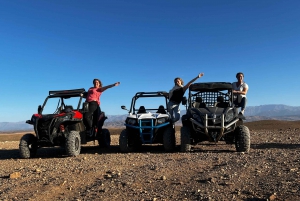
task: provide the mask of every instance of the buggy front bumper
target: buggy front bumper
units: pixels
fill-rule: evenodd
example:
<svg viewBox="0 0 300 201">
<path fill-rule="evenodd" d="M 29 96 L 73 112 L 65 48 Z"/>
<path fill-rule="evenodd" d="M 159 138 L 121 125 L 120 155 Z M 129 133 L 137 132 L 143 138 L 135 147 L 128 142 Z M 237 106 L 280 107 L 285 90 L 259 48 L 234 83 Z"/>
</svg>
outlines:
<svg viewBox="0 0 300 201">
<path fill-rule="evenodd" d="M 222 137 L 224 135 L 227 133 L 232 132 L 232 129 L 229 129 L 240 120 L 238 119 L 236 119 L 225 125 L 225 116 L 223 113 L 220 117 L 216 118 L 209 118 L 207 114 L 206 113 L 203 119 L 203 124 L 200 123 L 192 118 L 188 119 L 192 122 L 193 128 L 193 129 L 197 131 L 202 132 L 206 135 L 211 139 L 211 137 L 209 134 L 209 129 L 219 130 L 220 131 L 219 134 L 216 139 L 213 140 L 215 141 L 219 141 Z M 219 125 L 208 125 L 208 122 L 211 121 L 215 121 L 217 120 L 221 120 Z M 199 129 L 200 128 L 204 131 L 200 131 Z"/>
</svg>

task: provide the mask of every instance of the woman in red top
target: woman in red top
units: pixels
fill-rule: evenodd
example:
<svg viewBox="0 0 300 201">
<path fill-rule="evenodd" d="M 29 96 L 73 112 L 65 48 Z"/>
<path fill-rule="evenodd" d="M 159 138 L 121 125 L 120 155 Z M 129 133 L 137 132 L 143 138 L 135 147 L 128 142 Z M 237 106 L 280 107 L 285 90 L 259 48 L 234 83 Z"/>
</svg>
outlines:
<svg viewBox="0 0 300 201">
<path fill-rule="evenodd" d="M 102 87 L 102 82 L 98 79 L 94 79 L 93 81 L 94 87 L 89 88 L 88 92 L 87 93 L 86 102 L 88 102 L 89 103 L 88 112 L 87 111 L 84 115 L 84 120 L 87 132 L 90 133 L 93 123 L 94 121 L 94 125 L 96 125 L 98 118 L 101 113 L 100 104 L 100 97 L 101 95 L 106 89 L 111 88 L 120 84 L 120 82 L 117 82 L 113 84 Z"/>
</svg>

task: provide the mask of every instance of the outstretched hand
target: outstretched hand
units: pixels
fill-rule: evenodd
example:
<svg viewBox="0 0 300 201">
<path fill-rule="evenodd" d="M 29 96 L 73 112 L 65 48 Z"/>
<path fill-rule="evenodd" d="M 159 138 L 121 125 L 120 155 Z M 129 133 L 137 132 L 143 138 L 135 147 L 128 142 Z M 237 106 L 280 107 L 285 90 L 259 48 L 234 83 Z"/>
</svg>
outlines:
<svg viewBox="0 0 300 201">
<path fill-rule="evenodd" d="M 120 85 L 120 82 L 117 82 L 113 85 L 117 86 Z"/>
<path fill-rule="evenodd" d="M 204 73 L 200 73 L 198 76 L 199 79 L 201 77 L 204 76 Z"/>
<path fill-rule="evenodd" d="M 184 93 L 190 85 L 199 78 L 203 76 L 205 74 L 203 73 L 199 73 L 201 74 L 197 74 L 199 75 L 193 79 L 184 86 Z"/>
</svg>

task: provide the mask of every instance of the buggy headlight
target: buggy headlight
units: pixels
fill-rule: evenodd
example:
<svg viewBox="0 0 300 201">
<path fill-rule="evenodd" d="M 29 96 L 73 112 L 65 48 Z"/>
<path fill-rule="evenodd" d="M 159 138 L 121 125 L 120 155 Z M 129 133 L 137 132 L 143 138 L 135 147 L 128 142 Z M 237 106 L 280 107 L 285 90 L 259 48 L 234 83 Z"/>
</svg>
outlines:
<svg viewBox="0 0 300 201">
<path fill-rule="evenodd" d="M 234 116 L 233 110 L 230 110 L 226 113 L 225 118 L 225 122 L 229 122 L 229 121 L 233 120 Z"/>
<path fill-rule="evenodd" d="M 160 124 L 167 122 L 166 121 L 166 119 L 164 118 L 159 118 L 161 119 L 157 119 L 157 123 Z"/>
<path fill-rule="evenodd" d="M 66 120 L 71 119 L 71 115 L 67 115 L 63 117 L 63 120 Z"/>
<path fill-rule="evenodd" d="M 137 124 L 136 123 L 136 119 L 128 119 L 128 124 L 133 125 Z"/>
<path fill-rule="evenodd" d="M 193 119 L 194 119 L 199 122 L 202 122 L 202 120 L 200 116 L 198 114 L 194 113 L 193 114 Z"/>
</svg>

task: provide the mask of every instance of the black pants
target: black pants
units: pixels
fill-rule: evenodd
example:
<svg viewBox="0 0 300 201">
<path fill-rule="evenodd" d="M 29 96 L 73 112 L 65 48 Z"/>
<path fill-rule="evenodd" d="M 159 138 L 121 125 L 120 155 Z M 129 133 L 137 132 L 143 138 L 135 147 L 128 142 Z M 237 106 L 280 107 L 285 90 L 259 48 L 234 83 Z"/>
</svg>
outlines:
<svg viewBox="0 0 300 201">
<path fill-rule="evenodd" d="M 84 123 L 86 127 L 86 130 L 92 130 L 90 129 L 94 126 L 97 126 L 97 122 L 100 114 L 101 114 L 101 110 L 100 107 L 96 101 L 91 101 L 93 102 L 89 102 L 89 106 L 88 113 L 87 111 L 84 115 Z"/>
</svg>

